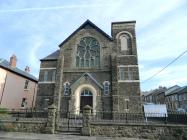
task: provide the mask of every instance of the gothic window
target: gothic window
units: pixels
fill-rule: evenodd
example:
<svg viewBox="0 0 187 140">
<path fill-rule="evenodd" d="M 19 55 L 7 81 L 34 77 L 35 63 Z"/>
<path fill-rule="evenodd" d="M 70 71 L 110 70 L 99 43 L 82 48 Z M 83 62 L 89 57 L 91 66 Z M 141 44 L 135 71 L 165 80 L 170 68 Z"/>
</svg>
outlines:
<svg viewBox="0 0 187 140">
<path fill-rule="evenodd" d="M 110 88 L 110 84 L 109 81 L 104 81 L 103 85 L 104 87 L 104 95 L 108 95 L 109 93 Z"/>
<path fill-rule="evenodd" d="M 121 52 L 128 55 L 132 55 L 132 35 L 129 33 L 125 31 L 121 32 L 116 36 L 118 40 L 118 45 L 120 49 Z"/>
<path fill-rule="evenodd" d="M 118 79 L 121 80 L 138 80 L 137 70 L 136 67 L 119 67 Z"/>
<path fill-rule="evenodd" d="M 91 37 L 85 37 L 81 39 L 77 47 L 76 62 L 76 67 L 83 68 L 98 68 L 100 65 L 100 46 L 98 42 L 95 38 Z"/>
<path fill-rule="evenodd" d="M 127 55 L 128 54 L 131 55 L 132 53 L 132 45 L 131 47 L 132 43 L 131 45 L 131 39 L 129 35 L 127 34 L 122 34 L 122 36 L 121 34 L 119 38 L 120 40 L 121 51 L 125 51 Z"/>
<path fill-rule="evenodd" d="M 69 95 L 70 87 L 69 89 L 70 83 L 69 82 L 65 82 L 64 85 L 64 95 Z"/>
<path fill-rule="evenodd" d="M 122 51 L 126 50 L 124 51 L 128 50 L 128 36 L 123 35 L 121 36 L 120 37 L 120 41 L 121 47 L 121 51 Z"/>
</svg>

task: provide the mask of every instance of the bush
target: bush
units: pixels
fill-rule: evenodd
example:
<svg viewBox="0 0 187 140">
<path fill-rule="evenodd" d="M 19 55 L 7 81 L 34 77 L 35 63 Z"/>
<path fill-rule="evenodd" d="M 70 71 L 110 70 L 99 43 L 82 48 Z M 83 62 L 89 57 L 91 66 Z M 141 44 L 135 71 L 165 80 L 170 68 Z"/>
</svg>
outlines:
<svg viewBox="0 0 187 140">
<path fill-rule="evenodd" d="M 8 109 L 6 108 L 1 108 L 0 106 L 0 114 L 7 114 L 8 113 Z"/>
</svg>

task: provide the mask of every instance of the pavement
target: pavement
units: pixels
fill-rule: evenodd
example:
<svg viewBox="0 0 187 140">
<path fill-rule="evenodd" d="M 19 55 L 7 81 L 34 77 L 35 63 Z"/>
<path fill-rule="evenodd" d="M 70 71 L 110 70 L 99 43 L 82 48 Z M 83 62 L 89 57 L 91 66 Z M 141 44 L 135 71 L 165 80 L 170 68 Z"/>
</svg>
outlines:
<svg viewBox="0 0 187 140">
<path fill-rule="evenodd" d="M 53 134 L 43 134 L 29 133 L 13 132 L 0 132 L 0 140 L 140 140 L 136 138 L 123 138 L 125 137 L 121 138 L 117 137 L 113 138 L 109 137 L 97 137 L 93 136 L 89 137 L 87 136 L 83 136 L 75 135 L 67 133 Z M 142 138 L 141 140 L 143 140 Z"/>
</svg>

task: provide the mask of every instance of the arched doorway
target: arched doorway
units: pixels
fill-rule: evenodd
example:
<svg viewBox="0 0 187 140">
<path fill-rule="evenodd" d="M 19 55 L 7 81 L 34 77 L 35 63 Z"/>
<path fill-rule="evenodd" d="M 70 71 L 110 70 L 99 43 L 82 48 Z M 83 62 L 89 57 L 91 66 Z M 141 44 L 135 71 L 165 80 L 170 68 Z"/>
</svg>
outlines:
<svg viewBox="0 0 187 140">
<path fill-rule="evenodd" d="M 84 90 L 86 90 L 90 91 L 91 94 L 89 95 L 93 94 L 92 95 L 90 98 L 90 99 L 88 99 L 89 97 L 86 98 L 85 96 L 85 101 L 86 99 L 90 100 L 92 99 L 93 100 L 88 103 L 91 103 L 87 105 L 90 105 L 93 109 L 93 114 L 96 110 L 96 102 L 97 92 L 96 90 L 92 85 L 88 84 L 83 84 L 81 85 L 75 90 L 73 98 L 74 98 L 74 113 L 78 115 L 81 111 L 82 110 L 81 107 L 81 92 L 82 94 Z M 84 100 L 82 97 L 83 103 L 82 101 L 82 106 L 84 106 L 83 102 L 84 103 L 87 103 L 87 101 L 84 102 Z"/>
<path fill-rule="evenodd" d="M 84 106 L 88 105 L 92 107 L 93 109 L 93 96 L 92 92 L 86 89 L 82 91 L 80 97 L 81 97 L 80 100 L 80 112 L 82 113 Z"/>
</svg>

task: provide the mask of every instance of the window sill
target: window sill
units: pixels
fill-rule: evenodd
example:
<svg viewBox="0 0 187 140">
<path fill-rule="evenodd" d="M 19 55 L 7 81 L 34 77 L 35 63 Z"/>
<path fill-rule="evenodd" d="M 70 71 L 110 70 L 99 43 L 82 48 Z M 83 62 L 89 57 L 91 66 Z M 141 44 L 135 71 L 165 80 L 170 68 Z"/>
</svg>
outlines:
<svg viewBox="0 0 187 140">
<path fill-rule="evenodd" d="M 38 84 L 54 84 L 56 82 L 54 81 L 42 81 L 38 82 Z"/>
<path fill-rule="evenodd" d="M 29 89 L 24 89 L 24 91 L 29 91 Z"/>
<path fill-rule="evenodd" d="M 118 80 L 119 83 L 125 82 L 123 83 L 129 83 L 134 82 L 132 83 L 136 82 L 140 82 L 140 80 Z"/>
</svg>

